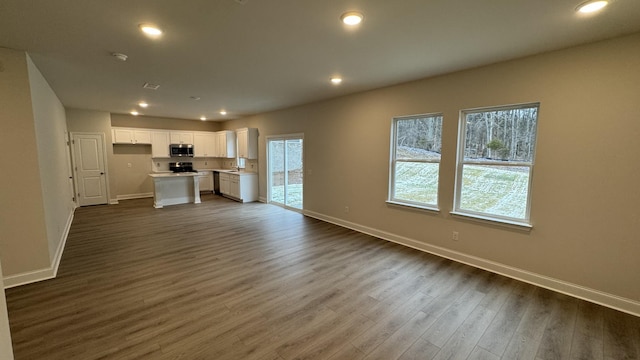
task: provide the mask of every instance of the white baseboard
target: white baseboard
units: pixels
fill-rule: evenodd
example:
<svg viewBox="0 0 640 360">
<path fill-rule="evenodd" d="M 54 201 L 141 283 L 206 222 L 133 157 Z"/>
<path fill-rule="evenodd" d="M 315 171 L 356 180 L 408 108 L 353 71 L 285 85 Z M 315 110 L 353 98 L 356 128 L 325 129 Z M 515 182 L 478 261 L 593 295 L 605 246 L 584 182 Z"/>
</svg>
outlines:
<svg viewBox="0 0 640 360">
<path fill-rule="evenodd" d="M 149 198 L 154 196 L 153 192 L 148 192 L 150 193 L 129 194 L 121 195 L 117 195 L 117 198 L 116 203 L 120 200 L 126 200 L 144 198 Z"/>
<path fill-rule="evenodd" d="M 265 197 L 259 197 L 258 201 L 262 203 L 267 203 L 267 198 Z"/>
<path fill-rule="evenodd" d="M 109 205 L 115 205 L 119 204 L 118 199 L 110 199 L 109 201 Z"/>
<path fill-rule="evenodd" d="M 379 238 L 452 260 L 538 286 L 614 309 L 640 317 L 640 302 L 579 285 L 503 264 L 441 247 L 428 244 L 412 239 L 376 229 L 322 214 L 311 211 L 305 210 L 304 215 Z"/>
<path fill-rule="evenodd" d="M 3 278 L 4 288 L 6 289 L 27 284 L 51 279 L 56 277 L 60 263 L 74 216 L 75 210 L 75 206 L 69 215 L 63 232 L 50 266 L 46 268 L 8 276 Z"/>
</svg>

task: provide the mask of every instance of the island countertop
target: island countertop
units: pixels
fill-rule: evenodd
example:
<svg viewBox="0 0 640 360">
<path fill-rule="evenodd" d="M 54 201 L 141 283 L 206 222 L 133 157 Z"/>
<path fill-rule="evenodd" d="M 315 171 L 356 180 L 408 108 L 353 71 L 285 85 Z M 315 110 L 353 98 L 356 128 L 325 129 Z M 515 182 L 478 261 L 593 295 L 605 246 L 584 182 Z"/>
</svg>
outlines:
<svg viewBox="0 0 640 360">
<path fill-rule="evenodd" d="M 182 172 L 178 173 L 172 172 L 158 172 L 156 173 L 150 173 L 149 176 L 153 178 L 174 177 L 188 177 L 201 176 L 205 174 L 199 173 L 193 172 Z"/>
</svg>

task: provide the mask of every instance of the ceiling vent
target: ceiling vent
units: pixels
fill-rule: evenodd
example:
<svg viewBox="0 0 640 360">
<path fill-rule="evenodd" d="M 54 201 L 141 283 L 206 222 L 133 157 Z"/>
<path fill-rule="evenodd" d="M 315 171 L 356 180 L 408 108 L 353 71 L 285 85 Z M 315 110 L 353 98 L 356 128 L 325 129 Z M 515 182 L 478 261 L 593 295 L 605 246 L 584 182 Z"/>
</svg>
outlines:
<svg viewBox="0 0 640 360">
<path fill-rule="evenodd" d="M 233 0 L 236 2 L 242 5 L 244 5 L 249 1 L 247 0 Z"/>
<path fill-rule="evenodd" d="M 160 85 L 153 84 L 149 83 L 144 83 L 143 88 L 152 90 L 156 90 L 158 89 Z"/>
</svg>

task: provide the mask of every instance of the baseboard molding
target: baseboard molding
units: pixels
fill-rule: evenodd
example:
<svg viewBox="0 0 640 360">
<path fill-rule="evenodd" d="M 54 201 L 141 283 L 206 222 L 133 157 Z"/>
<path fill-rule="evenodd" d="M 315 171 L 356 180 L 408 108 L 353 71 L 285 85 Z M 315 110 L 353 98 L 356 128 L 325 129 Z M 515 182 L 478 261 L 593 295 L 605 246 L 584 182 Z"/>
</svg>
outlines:
<svg viewBox="0 0 640 360">
<path fill-rule="evenodd" d="M 259 197 L 258 201 L 262 203 L 267 203 L 267 198 L 265 197 Z"/>
<path fill-rule="evenodd" d="M 109 205 L 115 205 L 119 204 L 118 199 L 110 199 L 109 201 Z"/>
<path fill-rule="evenodd" d="M 302 213 L 307 216 L 389 241 L 455 261 L 548 289 L 614 309 L 640 317 L 640 302 L 550 277 L 467 254 L 428 244 L 412 239 L 340 219 L 312 211 L 306 210 Z"/>
<path fill-rule="evenodd" d="M 53 277 L 57 276 L 58 269 L 60 264 L 70 229 L 73 221 L 76 207 L 74 207 L 68 217 L 66 225 L 60 240 L 53 259 L 52 263 L 53 273 Z"/>
<path fill-rule="evenodd" d="M 6 289 L 23 285 L 55 278 L 57 275 L 58 270 L 63 253 L 74 216 L 76 207 L 74 207 L 68 217 L 66 225 L 51 263 L 50 267 L 18 274 L 7 276 L 3 278 L 4 288 Z"/>
<path fill-rule="evenodd" d="M 153 192 L 148 192 L 150 193 L 129 194 L 121 195 L 117 195 L 117 198 L 116 203 L 120 200 L 126 200 L 144 198 L 149 198 L 154 196 Z"/>
</svg>

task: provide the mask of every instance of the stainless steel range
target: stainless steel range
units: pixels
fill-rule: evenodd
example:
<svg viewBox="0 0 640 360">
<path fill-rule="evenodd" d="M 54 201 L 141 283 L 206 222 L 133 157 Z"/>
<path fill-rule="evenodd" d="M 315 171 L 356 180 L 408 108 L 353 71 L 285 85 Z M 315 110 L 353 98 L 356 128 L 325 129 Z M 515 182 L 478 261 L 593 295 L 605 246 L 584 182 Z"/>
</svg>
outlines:
<svg viewBox="0 0 640 360">
<path fill-rule="evenodd" d="M 193 167 L 192 162 L 170 162 L 169 165 L 169 169 L 173 172 L 177 173 L 186 172 L 197 172 L 197 170 L 194 170 Z"/>
</svg>

